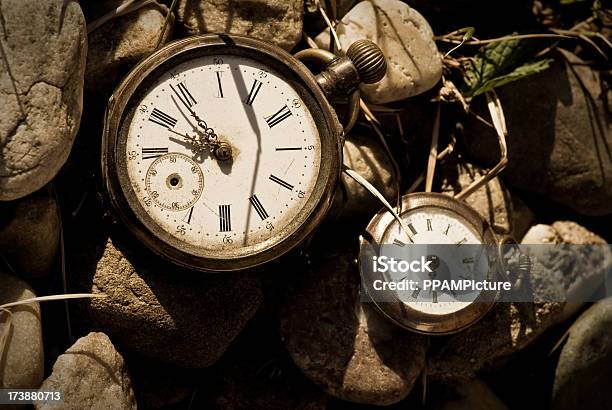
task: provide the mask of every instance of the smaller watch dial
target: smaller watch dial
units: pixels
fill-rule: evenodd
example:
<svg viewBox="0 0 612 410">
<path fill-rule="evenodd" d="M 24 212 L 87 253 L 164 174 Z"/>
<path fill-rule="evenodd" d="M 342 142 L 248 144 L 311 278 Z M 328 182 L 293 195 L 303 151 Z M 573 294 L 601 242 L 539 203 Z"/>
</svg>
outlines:
<svg viewBox="0 0 612 410">
<path fill-rule="evenodd" d="M 430 266 L 433 272 L 392 272 L 386 273 L 388 281 L 399 282 L 406 280 L 422 281 L 427 279 L 434 280 L 483 280 L 489 276 L 489 263 L 484 246 L 469 246 L 482 244 L 482 240 L 477 231 L 467 220 L 457 213 L 447 209 L 433 206 L 424 206 L 403 213 L 401 217 L 409 231 L 407 236 L 396 220 L 390 224 L 382 238 L 382 244 L 397 246 L 401 248 L 401 254 L 412 260 L 420 260 L 426 250 L 427 245 L 431 245 L 431 252 L 426 255 L 427 260 L 432 260 Z M 397 291 L 398 298 L 411 308 L 424 313 L 438 315 L 454 313 L 466 308 L 480 296 L 480 291 L 440 291 L 420 289 Z"/>
</svg>

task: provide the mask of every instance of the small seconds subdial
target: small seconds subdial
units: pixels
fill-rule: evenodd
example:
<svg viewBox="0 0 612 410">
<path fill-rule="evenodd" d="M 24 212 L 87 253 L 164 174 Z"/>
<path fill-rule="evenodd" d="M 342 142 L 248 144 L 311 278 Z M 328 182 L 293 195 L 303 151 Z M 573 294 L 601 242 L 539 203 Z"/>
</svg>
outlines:
<svg viewBox="0 0 612 410">
<path fill-rule="evenodd" d="M 179 212 L 188 209 L 196 203 L 202 194 L 204 187 L 204 176 L 201 169 L 197 163 L 187 155 L 179 153 L 171 153 L 157 157 L 147 170 L 145 180 L 145 189 L 152 201 L 162 209 Z"/>
</svg>

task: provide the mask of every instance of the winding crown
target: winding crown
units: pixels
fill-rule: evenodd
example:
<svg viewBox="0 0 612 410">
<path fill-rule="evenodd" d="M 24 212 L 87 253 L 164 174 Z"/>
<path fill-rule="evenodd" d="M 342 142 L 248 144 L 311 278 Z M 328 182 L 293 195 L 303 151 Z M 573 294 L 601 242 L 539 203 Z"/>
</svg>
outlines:
<svg viewBox="0 0 612 410">
<path fill-rule="evenodd" d="M 351 60 L 358 72 L 360 78 L 363 83 L 370 84 L 380 81 L 384 76 L 387 69 L 387 65 L 385 57 L 381 49 L 376 44 L 369 40 L 361 39 L 352 43 L 348 49 L 346 55 Z"/>
</svg>

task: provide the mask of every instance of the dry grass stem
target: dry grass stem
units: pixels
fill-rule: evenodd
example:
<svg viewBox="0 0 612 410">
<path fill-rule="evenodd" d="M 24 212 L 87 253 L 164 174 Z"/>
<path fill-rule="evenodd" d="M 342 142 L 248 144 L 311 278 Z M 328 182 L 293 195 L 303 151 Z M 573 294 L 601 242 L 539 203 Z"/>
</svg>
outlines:
<svg viewBox="0 0 612 410">
<path fill-rule="evenodd" d="M 428 161 L 426 181 L 425 192 L 432 192 L 433 181 L 435 172 L 435 168 L 437 159 L 437 147 L 439 138 L 440 120 L 440 114 L 441 104 L 439 103 L 437 104 L 436 113 L 432 134 L 429 156 Z"/>
<path fill-rule="evenodd" d="M 94 31 L 109 21 L 113 19 L 124 15 L 130 13 L 150 4 L 154 3 L 154 0 L 127 0 L 115 9 L 107 13 L 101 17 L 93 21 L 87 25 L 87 32 L 88 34 Z"/>
<path fill-rule="evenodd" d="M 396 220 L 399 223 L 410 242 L 412 242 L 408 234 L 409 230 L 402 218 L 400 218 L 396 211 L 389 203 L 381 193 L 369 182 L 358 173 L 345 165 L 343 165 L 343 172 L 350 177 L 367 190 L 374 196 L 389 210 Z"/>
<path fill-rule="evenodd" d="M 315 0 L 315 3 L 319 12 L 324 20 L 330 31 L 330 51 L 334 53 L 334 43 L 338 52 L 342 50 L 342 46 L 340 41 L 337 35 L 334 25 L 328 16 L 320 1 L 321 0 Z"/>
<path fill-rule="evenodd" d="M 12 308 L 12 307 L 35 303 L 50 301 L 66 300 L 70 299 L 93 298 L 104 298 L 108 296 L 105 294 L 98 294 L 80 293 L 72 294 L 54 295 L 38 297 L 23 300 L 0 305 L 1 310 Z"/>
</svg>

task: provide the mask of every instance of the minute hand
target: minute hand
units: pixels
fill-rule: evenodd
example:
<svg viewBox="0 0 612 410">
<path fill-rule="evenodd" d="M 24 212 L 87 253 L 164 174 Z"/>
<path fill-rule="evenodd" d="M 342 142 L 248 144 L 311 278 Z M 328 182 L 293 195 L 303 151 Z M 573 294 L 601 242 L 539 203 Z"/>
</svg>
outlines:
<svg viewBox="0 0 612 410">
<path fill-rule="evenodd" d="M 206 129 L 208 129 L 206 122 L 200 118 L 197 114 L 191 107 L 197 102 L 195 100 L 187 88 L 181 88 L 181 92 L 170 83 L 170 87 L 176 96 L 183 105 L 189 112 L 191 116 L 195 119 L 199 127 Z"/>
</svg>

